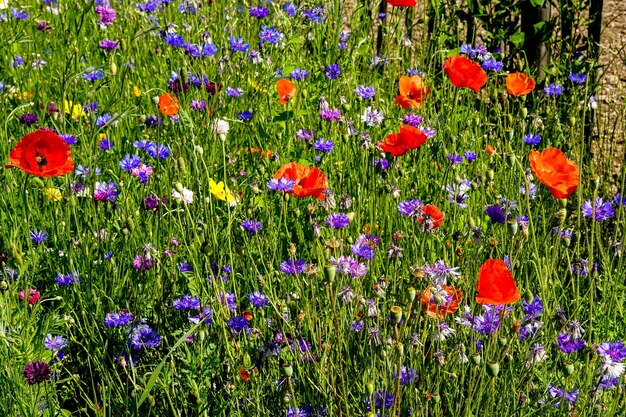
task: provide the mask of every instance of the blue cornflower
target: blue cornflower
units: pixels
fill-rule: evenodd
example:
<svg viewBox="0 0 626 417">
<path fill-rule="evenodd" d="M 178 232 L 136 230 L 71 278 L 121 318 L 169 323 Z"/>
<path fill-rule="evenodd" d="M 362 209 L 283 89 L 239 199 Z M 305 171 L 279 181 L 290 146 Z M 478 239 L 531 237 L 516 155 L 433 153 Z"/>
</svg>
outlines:
<svg viewBox="0 0 626 417">
<path fill-rule="evenodd" d="M 466 44 L 462 44 L 460 48 L 460 53 L 465 54 L 470 54 L 474 52 L 474 49 L 473 49 L 471 44 L 467 43 Z"/>
<path fill-rule="evenodd" d="M 524 321 L 529 321 L 538 319 L 542 315 L 543 311 L 543 304 L 542 300 L 538 297 L 534 296 L 532 302 L 528 303 L 524 300 L 522 300 L 521 305 L 522 310 L 525 314 Z"/>
<path fill-rule="evenodd" d="M 464 151 L 464 156 L 467 161 L 468 162 L 472 162 L 476 160 L 477 156 L 476 152 L 472 151 L 466 151 L 465 153 Z"/>
<path fill-rule="evenodd" d="M 544 94 L 549 97 L 557 97 L 561 95 L 565 90 L 565 88 L 561 85 L 556 83 L 552 83 L 544 87 Z"/>
<path fill-rule="evenodd" d="M 69 145 L 73 145 L 77 143 L 77 139 L 76 136 L 69 134 L 60 134 L 62 135 L 58 135 Z"/>
<path fill-rule="evenodd" d="M 141 166 L 141 159 L 138 155 L 134 155 L 126 154 L 126 156 L 124 156 L 120 162 L 120 168 L 121 168 L 125 171 L 129 171 L 132 169 L 137 168 L 140 164 Z"/>
<path fill-rule="evenodd" d="M 213 312 L 210 307 L 203 307 L 201 312 L 198 315 L 194 316 L 189 316 L 188 319 L 189 322 L 197 324 L 201 322 L 201 321 L 204 322 L 209 327 L 212 323 Z"/>
<path fill-rule="evenodd" d="M 557 336 L 557 347 L 564 353 L 568 354 L 581 349 L 584 348 L 584 344 L 585 344 L 583 339 L 578 339 L 568 333 L 563 332 Z"/>
<path fill-rule="evenodd" d="M 325 10 L 322 6 L 318 6 L 311 9 L 303 9 L 302 13 L 304 17 L 318 24 L 324 23 L 325 19 Z"/>
<path fill-rule="evenodd" d="M 207 43 L 203 45 L 202 50 L 202 57 L 204 58 L 208 57 L 213 56 L 218 52 L 218 50 L 217 46 L 211 43 Z"/>
<path fill-rule="evenodd" d="M 539 144 L 541 140 L 541 136 L 539 134 L 527 133 L 523 138 L 524 143 L 528 145 L 535 146 Z"/>
<path fill-rule="evenodd" d="M 301 140 L 308 141 L 316 137 L 316 132 L 313 130 L 307 129 L 300 129 L 296 131 L 296 137 Z"/>
<path fill-rule="evenodd" d="M 95 113 L 98 111 L 99 107 L 99 103 L 97 102 L 91 102 L 84 105 L 83 108 L 86 113 Z"/>
<path fill-rule="evenodd" d="M 334 148 L 334 142 L 331 140 L 325 140 L 324 138 L 320 138 L 314 142 L 314 149 L 317 151 L 328 153 L 332 151 Z"/>
<path fill-rule="evenodd" d="M 24 60 L 21 56 L 17 55 L 14 59 L 11 60 L 10 64 L 12 68 L 19 68 L 23 66 L 24 64 Z"/>
<path fill-rule="evenodd" d="M 291 275 L 296 275 L 302 273 L 306 269 L 307 265 L 305 261 L 301 259 L 295 261 L 290 259 L 285 261 L 280 264 L 280 269 L 284 274 Z"/>
<path fill-rule="evenodd" d="M 402 366 L 400 369 L 400 383 L 404 385 L 409 385 L 413 383 L 417 377 L 418 376 L 416 372 L 411 368 L 406 366 Z M 393 371 L 393 379 L 397 378 L 397 374 L 396 371 Z"/>
<path fill-rule="evenodd" d="M 618 193 L 614 196 L 613 200 L 614 204 L 618 207 L 622 207 L 626 206 L 626 196 L 623 196 L 619 193 Z"/>
<path fill-rule="evenodd" d="M 381 158 L 377 158 L 373 160 L 372 165 L 373 167 L 377 167 L 382 171 L 384 171 L 388 169 L 389 167 L 389 162 L 387 159 Z"/>
<path fill-rule="evenodd" d="M 117 194 L 119 194 L 119 190 L 117 189 L 117 185 L 113 182 L 96 182 L 93 196 L 96 201 L 111 202 L 115 201 Z"/>
<path fill-rule="evenodd" d="M 371 85 L 367 86 L 363 84 L 361 84 L 354 90 L 355 94 L 363 100 L 368 100 L 373 99 L 373 98 L 375 94 L 375 90 L 373 86 Z"/>
<path fill-rule="evenodd" d="M 111 115 L 107 114 L 101 114 L 103 115 L 97 117 L 95 123 L 97 127 L 103 127 L 107 125 L 112 119 Z"/>
<path fill-rule="evenodd" d="M 570 73 L 568 77 L 568 79 L 572 82 L 576 84 L 584 84 L 586 81 L 586 74 L 582 73 Z"/>
<path fill-rule="evenodd" d="M 144 124 L 147 128 L 154 128 L 162 125 L 163 124 L 163 120 L 155 115 L 151 115 L 151 116 L 146 117 Z"/>
<path fill-rule="evenodd" d="M 494 59 L 486 59 L 482 64 L 482 68 L 485 70 L 491 70 L 495 72 L 498 72 L 502 70 L 504 65 L 503 64 L 503 63 Z"/>
<path fill-rule="evenodd" d="M 490 205 L 486 207 L 485 208 L 486 213 L 489 217 L 493 223 L 498 223 L 503 224 L 507 221 L 507 216 L 503 210 L 499 205 L 495 204 L 496 205 Z"/>
<path fill-rule="evenodd" d="M 326 225 L 335 229 L 341 229 L 346 227 L 349 225 L 350 221 L 349 217 L 343 213 L 332 213 L 328 215 L 326 221 Z"/>
<path fill-rule="evenodd" d="M 266 42 L 274 45 L 279 43 L 283 38 L 283 34 L 276 29 L 276 28 L 272 26 L 268 27 L 263 25 L 259 32 L 259 36 L 261 43 Z"/>
<path fill-rule="evenodd" d="M 283 8 L 286 13 L 290 16 L 294 17 L 296 14 L 297 9 L 298 11 L 298 6 L 294 4 L 291 2 L 287 2 L 284 6 Z"/>
<path fill-rule="evenodd" d="M 598 197 L 595 200 L 595 208 L 592 201 L 588 200 L 583 203 L 581 207 L 582 212 L 585 217 L 592 218 L 599 222 L 605 220 L 609 219 L 613 217 L 615 213 L 614 208 L 610 201 L 604 201 L 602 198 Z"/>
<path fill-rule="evenodd" d="M 447 159 L 454 165 L 458 164 L 463 162 L 463 158 L 462 156 L 451 153 L 446 156 L 446 160 Z"/>
<path fill-rule="evenodd" d="M 350 247 L 350 251 L 354 254 L 367 260 L 372 260 L 375 256 L 375 248 L 380 244 L 380 238 L 374 235 L 368 234 L 361 234 L 356 240 L 354 244 Z"/>
<path fill-rule="evenodd" d="M 227 87 L 225 91 L 228 96 L 236 98 L 240 97 L 244 95 L 244 92 L 242 88 L 239 88 Z"/>
<path fill-rule="evenodd" d="M 293 180 L 282 177 L 283 178 L 277 179 L 274 178 L 267 183 L 268 189 L 275 191 L 289 192 L 293 191 L 294 186 L 296 182 Z"/>
<path fill-rule="evenodd" d="M 88 82 L 94 82 L 104 77 L 104 73 L 103 71 L 99 69 L 95 69 L 86 73 L 83 75 L 83 79 Z"/>
<path fill-rule="evenodd" d="M 192 272 L 193 271 L 193 267 L 186 261 L 182 261 L 178 266 L 178 269 L 180 273 Z"/>
<path fill-rule="evenodd" d="M 175 33 L 167 33 L 164 38 L 164 41 L 169 45 L 175 47 L 183 47 L 185 46 L 185 42 L 184 37 Z"/>
<path fill-rule="evenodd" d="M 268 305 L 269 304 L 269 300 L 262 292 L 256 291 L 255 292 L 248 294 L 247 298 L 251 305 L 255 306 L 256 307 L 264 307 Z"/>
<path fill-rule="evenodd" d="M 11 8 L 11 12 L 13 17 L 16 19 L 22 20 L 27 19 L 29 18 L 29 14 L 25 11 L 23 9 Z"/>
<path fill-rule="evenodd" d="M 62 336 L 58 335 L 47 334 L 44 341 L 44 347 L 49 350 L 59 350 L 67 346 L 67 342 Z"/>
<path fill-rule="evenodd" d="M 185 53 L 192 57 L 192 58 L 197 59 L 201 57 L 201 53 L 200 46 L 195 44 L 190 43 L 186 43 L 183 47 Z"/>
<path fill-rule="evenodd" d="M 257 233 L 263 229 L 263 227 L 261 223 L 257 220 L 253 219 L 249 220 L 245 220 L 241 223 L 241 227 L 245 230 L 251 235 L 253 235 Z"/>
<path fill-rule="evenodd" d="M 161 343 L 161 338 L 159 334 L 149 326 L 145 323 L 141 323 L 132 328 L 129 335 L 129 343 L 132 348 L 136 350 L 139 350 L 143 348 L 154 348 L 158 347 Z"/>
<path fill-rule="evenodd" d="M 337 64 L 331 64 L 326 67 L 325 74 L 328 79 L 333 80 L 339 77 L 341 73 L 341 69 L 339 65 Z"/>
<path fill-rule="evenodd" d="M 58 285 L 63 286 L 68 286 L 80 282 L 80 281 L 77 273 L 71 274 L 73 273 L 63 274 L 59 273 L 55 279 L 55 281 Z"/>
<path fill-rule="evenodd" d="M 296 68 L 290 72 L 290 77 L 298 81 L 300 81 L 305 80 L 308 76 L 309 72 L 304 69 L 298 68 Z"/>
<path fill-rule="evenodd" d="M 260 19 L 267 18 L 269 14 L 269 10 L 263 6 L 257 5 L 256 6 L 252 6 L 249 8 L 249 12 L 250 16 Z"/>
<path fill-rule="evenodd" d="M 240 335 L 241 331 L 246 331 L 244 332 L 248 333 L 250 329 L 249 330 L 248 321 L 242 316 L 237 316 L 228 320 L 227 324 L 233 331 L 236 335 Z"/>
<path fill-rule="evenodd" d="M 150 157 L 157 159 L 166 159 L 170 155 L 170 151 L 167 145 L 161 144 L 157 144 L 150 142 L 146 145 L 145 150 Z"/>
<path fill-rule="evenodd" d="M 417 128 L 418 127 L 420 126 L 423 120 L 421 116 L 410 113 L 406 115 L 405 115 L 402 120 L 403 123 Z"/>
<path fill-rule="evenodd" d="M 231 48 L 234 52 L 247 52 L 247 49 L 248 51 L 250 45 L 244 41 L 243 37 L 239 36 L 238 37 L 232 36 L 230 36 L 229 40 L 229 44 Z"/>
<path fill-rule="evenodd" d="M 173 305 L 174 309 L 179 310 L 191 310 L 200 308 L 200 302 L 198 298 L 194 296 L 188 295 L 190 294 L 186 294 L 181 298 L 173 300 Z"/>
<path fill-rule="evenodd" d="M 105 317 L 104 322 L 105 326 L 110 327 L 120 327 L 125 326 L 131 323 L 133 319 L 133 317 L 131 313 L 123 309 L 117 312 L 108 313 Z"/>
<path fill-rule="evenodd" d="M 416 199 L 411 199 L 413 200 L 401 201 L 397 206 L 398 212 L 403 215 L 408 217 L 414 216 L 421 211 L 421 209 L 424 205 L 420 200 Z"/>
<path fill-rule="evenodd" d="M 251 120 L 252 116 L 253 116 L 253 112 L 249 110 L 244 110 L 246 111 L 242 111 L 237 114 L 238 119 L 242 121 L 247 121 Z"/>
<path fill-rule="evenodd" d="M 615 342 L 605 342 L 600 345 L 596 350 L 599 355 L 603 358 L 615 362 L 619 362 L 626 358 L 626 345 L 621 341 L 619 340 Z"/>
<path fill-rule="evenodd" d="M 190 104 L 190 109 L 194 111 L 201 112 L 205 110 L 206 108 L 206 102 L 203 100 L 192 100 Z"/>
<path fill-rule="evenodd" d="M 101 139 L 98 145 L 99 147 L 102 151 L 106 151 L 110 150 L 113 146 L 113 144 L 107 137 Z"/>
<path fill-rule="evenodd" d="M 46 232 L 42 230 L 36 229 L 30 231 L 30 237 L 32 241 L 33 242 L 37 244 L 43 243 L 44 241 L 48 240 L 48 236 Z"/>
</svg>

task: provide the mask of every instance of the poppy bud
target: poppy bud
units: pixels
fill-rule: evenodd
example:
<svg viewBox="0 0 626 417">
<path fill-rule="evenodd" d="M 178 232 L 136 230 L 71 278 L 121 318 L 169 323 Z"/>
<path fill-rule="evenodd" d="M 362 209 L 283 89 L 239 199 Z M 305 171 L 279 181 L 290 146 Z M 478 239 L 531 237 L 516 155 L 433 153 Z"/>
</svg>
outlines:
<svg viewBox="0 0 626 417">
<path fill-rule="evenodd" d="M 441 398 L 439 394 L 437 393 L 433 393 L 431 394 L 431 398 L 435 403 L 439 404 L 441 400 Z"/>
<path fill-rule="evenodd" d="M 181 70 L 182 80 L 185 85 L 188 84 L 189 80 L 188 73 L 187 69 L 184 66 Z"/>
<path fill-rule="evenodd" d="M 199 146 L 200 145 L 195 145 L 194 147 L 194 151 L 201 156 L 203 155 L 204 151 L 203 147 Z"/>
<path fill-rule="evenodd" d="M 527 303 L 530 304 L 531 304 L 534 298 L 534 297 L 531 291 L 527 288 L 525 292 L 524 293 L 524 297 Z"/>
<path fill-rule="evenodd" d="M 287 377 L 292 377 L 293 375 L 293 369 L 291 365 L 284 365 L 283 368 L 284 372 Z"/>
<path fill-rule="evenodd" d="M 8 285 L 7 281 L 3 280 L 1 281 L 0 282 L 0 291 L 6 291 L 8 289 Z"/>
<path fill-rule="evenodd" d="M 400 321 L 402 318 L 402 311 L 401 307 L 397 306 L 393 306 L 392 308 L 391 306 L 391 320 L 392 324 L 397 325 Z"/>
<path fill-rule="evenodd" d="M 301 94 L 305 99 L 308 95 L 308 90 L 306 89 L 303 89 L 301 90 Z"/>
<path fill-rule="evenodd" d="M 416 289 L 413 287 L 409 287 L 408 291 L 409 299 L 411 303 L 415 300 L 416 296 Z"/>
<path fill-rule="evenodd" d="M 500 346 L 505 347 L 508 343 L 508 339 L 506 337 L 502 336 L 501 335 L 498 339 L 498 342 Z"/>
<path fill-rule="evenodd" d="M 404 352 L 404 345 L 402 343 L 398 343 L 397 342 L 396 347 L 398 350 L 398 354 L 401 358 L 403 356 Z"/>
<path fill-rule="evenodd" d="M 521 110 L 521 112 L 522 118 L 526 118 L 528 114 L 528 109 L 525 107 L 524 106 Z"/>
<path fill-rule="evenodd" d="M 186 162 L 185 161 L 183 157 L 179 157 L 178 160 L 178 169 L 182 174 L 186 174 L 187 172 Z M 178 191 L 181 192 L 182 194 L 182 191 Z"/>
<path fill-rule="evenodd" d="M 113 61 L 112 61 L 110 66 L 110 70 L 112 75 L 116 75 L 117 71 L 117 66 L 115 62 Z"/>
<path fill-rule="evenodd" d="M 330 282 L 334 282 L 336 274 L 336 266 L 334 265 L 329 265 L 325 267 L 324 271 L 324 275 L 326 279 Z"/>
<path fill-rule="evenodd" d="M 508 159 L 509 165 L 514 166 L 516 162 L 516 156 L 513 154 L 512 154 L 508 156 Z"/>
<path fill-rule="evenodd" d="M 366 391 L 368 396 L 372 396 L 374 392 L 374 384 L 370 382 L 369 381 L 366 385 Z"/>
<path fill-rule="evenodd" d="M 351 104 L 347 102 L 342 105 L 342 106 L 346 111 L 350 111 L 351 109 Z"/>
<path fill-rule="evenodd" d="M 480 353 L 476 352 L 472 354 L 471 353 L 470 359 L 474 365 L 479 365 L 481 362 L 481 357 Z"/>
<path fill-rule="evenodd" d="M 508 140 L 513 140 L 514 134 L 514 130 L 512 129 L 505 129 L 505 133 Z M 509 116 L 511 116 L 510 114 Z"/>
<path fill-rule="evenodd" d="M 517 233 L 518 229 L 518 225 L 517 221 L 513 219 L 514 220 L 509 220 L 507 223 L 507 231 L 508 231 L 510 236 L 515 236 Z"/>
<path fill-rule="evenodd" d="M 564 364 L 563 370 L 567 376 L 568 376 L 572 375 L 575 371 L 575 369 L 574 364 L 570 361 L 566 361 Z"/>
<path fill-rule="evenodd" d="M 174 185 L 175 189 L 180 193 L 183 193 L 184 188 L 182 184 L 180 182 L 176 182 Z"/>
<path fill-rule="evenodd" d="M 562 199 L 558 199 L 559 206 L 562 208 L 567 208 L 567 205 L 568 199 L 566 198 Z"/>
<path fill-rule="evenodd" d="M 492 377 L 497 377 L 499 373 L 500 369 L 500 366 L 498 362 L 494 361 L 489 361 L 486 370 L 488 375 Z"/>
<path fill-rule="evenodd" d="M 561 239 L 561 244 L 565 247 L 569 247 L 571 243 L 571 237 L 567 236 L 563 236 Z"/>
<path fill-rule="evenodd" d="M 494 176 L 495 174 L 493 170 L 489 169 L 486 173 L 487 178 L 489 181 L 493 181 L 494 180 Z"/>
<path fill-rule="evenodd" d="M 245 368 L 250 368 L 251 364 L 251 359 L 249 355 L 249 354 L 246 353 L 245 355 L 244 353 L 243 364 Z"/>
<path fill-rule="evenodd" d="M 568 122 L 568 126 L 572 128 L 575 126 L 576 122 L 576 118 L 572 116 L 572 117 L 569 118 Z"/>
</svg>

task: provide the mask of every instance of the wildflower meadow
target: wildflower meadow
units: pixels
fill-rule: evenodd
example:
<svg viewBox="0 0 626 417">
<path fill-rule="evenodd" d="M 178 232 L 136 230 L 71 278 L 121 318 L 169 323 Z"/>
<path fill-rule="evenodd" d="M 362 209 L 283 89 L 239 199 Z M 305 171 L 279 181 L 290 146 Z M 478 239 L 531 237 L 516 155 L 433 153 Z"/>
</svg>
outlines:
<svg viewBox="0 0 626 417">
<path fill-rule="evenodd" d="M 521 45 L 530 35 L 515 25 L 519 3 L 539 11 L 545 1 L 503 2 L 512 17 L 498 21 L 496 2 L 470 1 L 469 11 L 454 1 L 181 0 L 0 0 L 0 416 L 343 416 L 626 416 L 623 373 L 626 369 L 625 268 L 622 243 L 626 229 L 626 176 L 622 130 L 616 130 L 620 142 L 603 140 L 600 67 L 575 19 L 567 39 L 536 25 L 537 44 L 552 47 L 544 61 L 532 61 Z M 554 20 L 580 13 L 557 0 Z M 481 18 L 479 26 L 465 23 L 472 13 Z"/>
</svg>

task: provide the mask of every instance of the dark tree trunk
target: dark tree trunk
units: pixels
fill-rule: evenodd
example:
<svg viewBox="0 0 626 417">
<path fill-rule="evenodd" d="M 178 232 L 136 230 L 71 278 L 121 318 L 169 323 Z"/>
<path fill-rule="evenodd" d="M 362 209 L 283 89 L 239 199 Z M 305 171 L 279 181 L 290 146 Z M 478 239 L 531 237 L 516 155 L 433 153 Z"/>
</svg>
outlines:
<svg viewBox="0 0 626 417">
<path fill-rule="evenodd" d="M 599 57 L 599 53 L 600 49 L 599 46 L 601 35 L 603 0 L 590 0 L 589 17 L 590 22 L 588 27 L 589 57 L 593 60 L 597 60 Z"/>
</svg>

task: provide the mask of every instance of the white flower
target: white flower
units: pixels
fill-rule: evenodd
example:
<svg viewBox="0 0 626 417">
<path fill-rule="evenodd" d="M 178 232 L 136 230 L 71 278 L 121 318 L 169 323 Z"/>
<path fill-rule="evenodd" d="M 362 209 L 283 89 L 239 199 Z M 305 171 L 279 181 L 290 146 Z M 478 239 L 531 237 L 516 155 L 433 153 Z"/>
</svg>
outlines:
<svg viewBox="0 0 626 417">
<path fill-rule="evenodd" d="M 229 129 L 229 123 L 226 121 L 221 119 L 219 120 L 214 121 L 213 125 L 213 129 L 216 134 L 221 135 L 225 135 L 228 133 Z"/>
<path fill-rule="evenodd" d="M 172 198 L 179 202 L 186 203 L 184 204 L 189 204 L 193 203 L 193 199 L 194 195 L 192 191 L 186 188 L 183 188 L 181 193 L 174 189 L 172 191 Z"/>
<path fill-rule="evenodd" d="M 610 360 L 603 361 L 598 371 L 603 375 L 608 376 L 612 378 L 618 378 L 623 374 L 626 369 L 626 365 L 622 363 L 618 362 L 614 362 Z"/>
<path fill-rule="evenodd" d="M 533 365 L 543 361 L 547 358 L 547 353 L 546 355 L 545 348 L 539 343 L 535 343 L 531 348 L 528 355 L 527 362 L 527 366 Z"/>
</svg>

